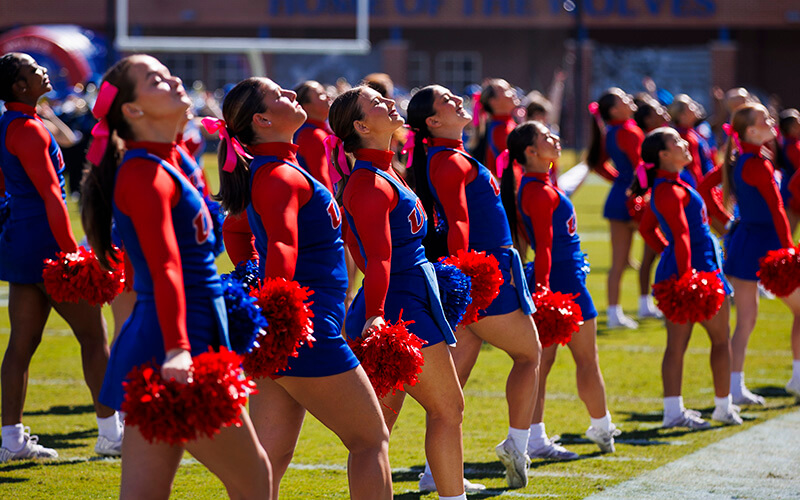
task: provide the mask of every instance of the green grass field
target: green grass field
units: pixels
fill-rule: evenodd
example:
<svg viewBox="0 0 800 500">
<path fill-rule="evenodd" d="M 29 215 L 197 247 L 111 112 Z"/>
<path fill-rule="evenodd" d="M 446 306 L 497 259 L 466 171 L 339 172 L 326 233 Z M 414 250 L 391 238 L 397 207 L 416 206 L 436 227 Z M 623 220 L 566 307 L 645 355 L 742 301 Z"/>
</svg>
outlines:
<svg viewBox="0 0 800 500">
<path fill-rule="evenodd" d="M 601 365 L 606 381 L 609 409 L 618 427 L 622 430 L 614 455 L 600 455 L 596 446 L 583 437 L 589 417 L 576 392 L 573 360 L 563 347 L 550 376 L 545 420 L 549 434 L 561 434 L 563 443 L 582 455 L 580 460 L 569 462 L 533 461 L 529 486 L 521 490 L 506 490 L 503 470 L 494 453 L 494 446 L 505 437 L 507 427 L 504 385 L 511 363 L 506 354 L 486 345 L 465 390 L 464 451 L 466 476 L 472 481 L 486 484 L 490 492 L 470 498 L 497 496 L 581 498 L 679 458 L 709 444 L 790 410 L 795 402 L 782 389 L 791 374 L 789 339 L 791 315 L 778 300 L 764 300 L 750 347 L 746 368 L 748 385 L 767 399 L 767 408 L 744 408 L 745 425 L 737 428 L 715 426 L 703 433 L 661 429 L 661 397 L 660 364 L 665 338 L 664 326 L 657 320 L 644 321 L 638 331 L 605 330 L 605 282 L 609 261 L 608 224 L 600 216 L 608 185 L 594 178 L 590 180 L 574 195 L 583 247 L 593 265 L 588 284 L 600 313 L 598 339 Z M 46 446 L 57 448 L 61 458 L 51 462 L 17 461 L 0 465 L 0 499 L 111 498 L 118 496 L 120 459 L 102 459 L 92 453 L 97 431 L 89 393 L 82 380 L 78 344 L 60 318 L 53 313 L 31 367 L 24 421 Z M 331 432 L 309 415 L 300 437 L 293 463 L 281 484 L 282 499 L 347 499 L 346 450 Z M 424 463 L 423 438 L 425 413 L 409 397 L 389 443 L 396 499 L 436 499 L 436 495 L 417 492 L 417 477 Z M 687 407 L 701 409 L 708 419 L 714 403 L 708 356 L 710 343 L 700 327 L 693 337 L 686 357 L 683 394 Z M 226 497 L 221 483 L 188 455 L 175 480 L 173 498 L 209 499 Z M 626 311 L 635 312 L 638 294 L 637 273 L 629 270 L 624 277 L 622 304 Z M 0 347 L 7 344 L 9 325 L 5 304 L 0 309 Z M 231 262 L 224 255 L 218 261 L 220 273 L 231 270 Z M 76 204 L 70 203 L 76 233 L 81 233 Z M 215 187 L 215 168 L 208 167 L 214 159 L 207 155 L 207 170 Z M 641 255 L 641 240 L 637 238 L 633 256 Z M 0 287 L 0 299 L 7 299 L 7 286 Z"/>
</svg>

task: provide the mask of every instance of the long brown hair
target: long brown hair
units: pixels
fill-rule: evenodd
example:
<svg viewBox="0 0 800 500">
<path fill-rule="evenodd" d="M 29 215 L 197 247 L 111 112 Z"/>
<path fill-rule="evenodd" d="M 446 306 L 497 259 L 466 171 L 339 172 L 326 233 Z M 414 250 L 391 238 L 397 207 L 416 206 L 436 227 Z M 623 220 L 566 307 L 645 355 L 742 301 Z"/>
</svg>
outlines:
<svg viewBox="0 0 800 500">
<path fill-rule="evenodd" d="M 733 175 L 733 169 L 741 152 L 734 149 L 735 144 L 733 139 L 729 138 L 724 155 L 722 167 L 723 200 L 726 208 L 730 210 L 732 206 L 735 195 L 735 190 L 732 179 Z M 740 142 L 744 140 L 745 133 L 747 128 L 755 123 L 757 115 L 757 111 L 767 112 L 765 107 L 761 104 L 749 103 L 741 106 L 735 110 L 731 119 L 731 124 L 733 131 L 739 135 Z"/>
<path fill-rule="evenodd" d="M 354 154 L 362 145 L 361 138 L 355 130 L 354 122 L 364 118 L 363 111 L 358 101 L 364 86 L 359 86 L 348 90 L 335 98 L 331 105 L 328 118 L 331 129 L 338 138 L 342 141 L 342 145 L 336 147 L 332 154 L 332 165 L 337 169 L 345 184 L 349 176 L 344 172 L 350 172 L 352 167 L 350 159 L 346 157 L 347 165 L 339 165 L 339 151 L 340 147 L 347 153 Z M 339 189 L 337 196 L 340 200 L 344 190 Z"/>
<path fill-rule="evenodd" d="M 122 113 L 122 105 L 136 100 L 135 89 L 136 84 L 128 73 L 132 65 L 140 55 L 133 55 L 122 59 L 113 65 L 103 77 L 103 82 L 108 82 L 118 89 L 106 116 L 109 129 L 109 138 L 107 146 L 99 165 L 86 164 L 81 183 L 81 220 L 89 243 L 94 250 L 101 265 L 106 268 L 111 268 L 111 261 L 120 262 L 118 257 L 114 251 L 111 237 L 112 215 L 112 200 L 116 174 L 124 152 L 124 139 L 133 139 L 131 128 Z"/>
<path fill-rule="evenodd" d="M 526 164 L 525 151 L 527 147 L 535 144 L 540 134 L 540 127 L 545 126 L 539 121 L 525 121 L 510 132 L 507 138 L 508 162 L 501 177 L 501 198 L 509 224 L 514 243 L 519 245 L 519 234 L 517 222 L 517 192 L 518 188 L 513 165 L 514 161 L 523 166 Z"/>
</svg>

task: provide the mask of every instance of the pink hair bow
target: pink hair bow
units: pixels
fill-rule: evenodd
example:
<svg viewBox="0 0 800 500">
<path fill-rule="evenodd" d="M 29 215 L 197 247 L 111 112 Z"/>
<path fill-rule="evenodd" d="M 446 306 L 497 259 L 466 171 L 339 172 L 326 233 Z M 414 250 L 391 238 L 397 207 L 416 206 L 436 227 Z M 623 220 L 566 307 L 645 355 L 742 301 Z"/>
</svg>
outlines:
<svg viewBox="0 0 800 500">
<path fill-rule="evenodd" d="M 648 186 L 647 170 L 650 170 L 656 166 L 652 163 L 646 163 L 642 161 L 638 165 L 635 172 L 637 177 L 639 181 L 639 184 L 642 189 L 646 189 Z"/>
<path fill-rule="evenodd" d="M 509 158 L 509 150 L 505 148 L 498 156 L 496 160 L 496 169 L 497 177 L 501 179 L 504 169 L 508 166 Z"/>
<path fill-rule="evenodd" d="M 407 170 L 411 169 L 412 165 L 414 152 L 415 148 L 415 136 L 416 134 L 413 129 L 412 129 L 406 125 L 407 131 L 406 141 L 402 150 L 401 153 L 407 155 L 406 168 Z"/>
<path fill-rule="evenodd" d="M 98 120 L 91 132 L 93 139 L 86 156 L 87 160 L 94 165 L 99 165 L 106 151 L 110 134 L 110 131 L 106 117 L 115 98 L 118 92 L 118 88 L 112 84 L 106 81 L 100 87 L 92 112 Z"/>
<path fill-rule="evenodd" d="M 224 120 L 208 117 L 206 117 L 201 120 L 202 125 L 209 134 L 219 134 L 221 140 L 224 140 L 226 144 L 226 157 L 223 166 L 223 171 L 228 172 L 233 172 L 237 163 L 236 153 L 252 160 L 252 156 L 247 153 L 237 139 L 230 136 L 227 130 L 226 122 Z"/>
<path fill-rule="evenodd" d="M 598 127 L 603 132 L 605 127 L 604 125 L 602 117 L 599 110 L 599 104 L 596 102 L 591 102 L 588 106 L 588 110 L 593 117 Z"/>
<path fill-rule="evenodd" d="M 724 132 L 733 140 L 736 147 L 740 152 L 742 150 L 741 143 L 739 138 L 739 134 L 733 129 L 732 125 L 728 123 L 724 123 L 722 126 Z"/>
<path fill-rule="evenodd" d="M 326 137 L 323 142 L 325 150 L 326 158 L 330 161 L 329 170 L 331 183 L 335 184 L 342 179 L 342 175 L 340 173 L 335 167 L 332 154 L 334 150 L 338 145 L 339 151 L 337 161 L 339 167 L 345 175 L 350 175 L 349 165 L 348 165 L 342 141 L 338 136 L 331 134 Z"/>
<path fill-rule="evenodd" d="M 481 93 L 476 93 L 472 95 L 473 101 L 472 125 L 478 127 L 480 123 L 480 120 L 483 109 L 482 103 L 480 101 L 480 97 Z"/>
</svg>

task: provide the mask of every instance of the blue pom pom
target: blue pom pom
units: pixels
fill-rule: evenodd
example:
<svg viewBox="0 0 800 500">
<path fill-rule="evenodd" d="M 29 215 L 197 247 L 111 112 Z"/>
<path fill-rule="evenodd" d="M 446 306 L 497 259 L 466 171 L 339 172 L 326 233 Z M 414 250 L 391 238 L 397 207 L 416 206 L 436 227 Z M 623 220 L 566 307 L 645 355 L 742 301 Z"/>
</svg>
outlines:
<svg viewBox="0 0 800 500">
<path fill-rule="evenodd" d="M 258 261 L 254 260 L 249 261 L 244 261 L 237 264 L 235 268 L 230 274 L 229 276 L 239 282 L 244 284 L 249 288 L 260 288 L 261 282 L 260 278 Z M 229 275 L 222 275 L 224 277 Z"/>
<path fill-rule="evenodd" d="M 436 273 L 440 296 L 441 301 L 446 318 L 452 329 L 455 330 L 456 326 L 461 320 L 472 299 L 470 295 L 471 289 L 471 279 L 458 268 L 454 266 L 436 262 L 434 266 Z"/>
<path fill-rule="evenodd" d="M 529 289 L 532 293 L 536 290 L 535 275 L 535 270 L 533 262 L 529 262 L 525 264 L 525 270 L 524 268 L 525 276 Z"/>
<path fill-rule="evenodd" d="M 219 256 L 224 250 L 224 243 L 222 229 L 226 214 L 219 203 L 206 197 L 205 200 L 211 216 L 212 222 L 212 227 L 215 238 L 215 243 L 212 250 L 215 256 Z"/>
<path fill-rule="evenodd" d="M 267 321 L 261 313 L 261 309 L 256 303 L 256 299 L 248 294 L 249 286 L 239 281 L 232 275 L 222 275 L 223 294 L 226 305 L 229 329 L 229 338 L 232 350 L 241 355 L 248 353 L 253 349 L 256 338 L 262 330 L 266 330 L 268 326 Z"/>
</svg>

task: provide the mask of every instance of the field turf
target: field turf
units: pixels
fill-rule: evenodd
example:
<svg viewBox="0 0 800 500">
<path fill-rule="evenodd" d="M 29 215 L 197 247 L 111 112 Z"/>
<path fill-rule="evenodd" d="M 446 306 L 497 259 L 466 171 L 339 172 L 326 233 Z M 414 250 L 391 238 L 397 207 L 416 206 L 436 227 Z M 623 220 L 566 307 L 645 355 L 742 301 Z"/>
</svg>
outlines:
<svg viewBox="0 0 800 500">
<path fill-rule="evenodd" d="M 615 422 L 622 431 L 614 455 L 600 455 L 596 446 L 584 438 L 589 417 L 576 392 L 573 360 L 563 347 L 549 378 L 545 421 L 549 434 L 561 434 L 564 445 L 581 454 L 581 459 L 571 462 L 533 461 L 529 486 L 520 490 L 506 490 L 502 467 L 494 454 L 494 446 L 505 437 L 508 425 L 504 392 L 505 379 L 512 363 L 502 351 L 485 346 L 465 391 L 464 442 L 465 476 L 490 488 L 486 495 L 474 495 L 469 498 L 518 497 L 581 498 L 679 458 L 709 444 L 790 410 L 795 403 L 782 388 L 792 373 L 789 340 L 791 315 L 778 300 L 762 300 L 757 326 L 751 338 L 746 365 L 747 385 L 767 399 L 767 408 L 744 408 L 745 425 L 736 428 L 713 426 L 710 431 L 661 430 L 661 392 L 660 365 L 666 335 L 662 323 L 656 320 L 644 320 L 637 331 L 605 330 L 605 285 L 610 253 L 607 222 L 600 216 L 608 185 L 593 177 L 573 197 L 578 214 L 578 229 L 593 269 L 587 283 L 600 312 L 598 338 L 601 365 L 607 388 L 609 409 Z M 0 499 L 115 498 L 119 492 L 120 459 L 102 459 L 93 453 L 97 431 L 89 393 L 82 378 L 78 345 L 64 321 L 53 313 L 31 366 L 24 421 L 44 445 L 58 449 L 59 459 L 42 463 L 23 461 L 0 464 Z M 347 499 L 346 451 L 334 434 L 308 415 L 292 465 L 281 483 L 281 499 Z M 424 413 L 419 405 L 408 397 L 389 444 L 396 499 L 434 499 L 437 494 L 419 494 L 416 480 L 424 464 Z M 683 395 L 687 407 L 702 410 L 707 419 L 713 409 L 713 392 L 708 357 L 710 344 L 703 330 L 697 327 L 685 359 Z M 221 483 L 187 454 L 175 480 L 172 498 L 212 499 L 226 497 Z M 637 272 L 629 269 L 624 276 L 622 305 L 625 310 L 635 314 L 638 292 Z M 0 287 L 0 347 L 7 344 L 9 327 L 6 303 L 8 288 L 3 283 Z M 69 202 L 75 231 L 82 234 L 77 215 L 77 203 Z M 209 168 L 214 156 L 206 156 L 206 170 L 216 187 L 215 168 Z M 225 255 L 218 260 L 220 273 L 233 267 Z M 641 256 L 642 240 L 637 237 L 632 257 Z"/>
</svg>

